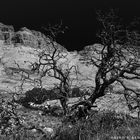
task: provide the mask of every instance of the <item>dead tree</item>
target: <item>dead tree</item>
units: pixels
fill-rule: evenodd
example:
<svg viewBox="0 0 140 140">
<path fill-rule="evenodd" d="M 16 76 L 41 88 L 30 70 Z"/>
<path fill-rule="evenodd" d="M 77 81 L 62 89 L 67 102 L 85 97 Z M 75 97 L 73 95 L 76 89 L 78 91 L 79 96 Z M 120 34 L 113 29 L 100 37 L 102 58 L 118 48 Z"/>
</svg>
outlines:
<svg viewBox="0 0 140 140">
<path fill-rule="evenodd" d="M 67 57 L 68 53 L 66 49 L 57 43 L 56 42 L 56 36 L 60 33 L 64 33 L 65 28 L 62 28 L 62 22 L 60 25 L 50 26 L 49 24 L 48 28 L 44 28 L 47 32 L 47 39 L 48 37 L 49 41 L 47 41 L 47 46 L 43 50 L 39 50 L 38 53 L 38 62 L 32 63 L 32 71 L 37 72 L 40 76 L 40 81 L 41 81 L 43 77 L 47 76 L 49 77 L 47 78 L 52 77 L 59 81 L 59 84 L 56 84 L 55 87 L 58 91 L 57 95 L 56 95 L 60 100 L 60 102 L 64 111 L 64 114 L 66 114 L 68 109 L 67 104 L 67 100 L 69 96 L 70 92 L 71 84 L 72 80 L 70 77 L 72 72 L 76 72 L 76 66 L 72 65 L 71 66 L 68 64 L 68 60 Z"/>
<path fill-rule="evenodd" d="M 140 93 L 138 93 L 135 89 L 128 86 L 126 81 L 130 82 L 134 80 L 139 80 L 140 78 L 140 70 L 139 72 L 140 65 L 139 52 L 138 52 L 140 40 L 140 35 L 138 31 L 134 30 L 133 30 L 132 26 L 128 26 L 121 24 L 121 22 L 114 11 L 115 10 L 110 10 L 110 12 L 105 14 L 104 15 L 101 11 L 97 12 L 97 19 L 101 28 L 97 35 L 98 39 L 100 42 L 100 44 L 86 47 L 82 52 L 81 54 L 86 64 L 93 65 L 97 71 L 95 75 L 95 89 L 91 96 L 89 97 L 87 101 L 83 102 L 81 102 L 73 106 L 75 109 L 78 105 L 82 104 L 86 104 L 84 103 L 87 102 L 92 105 L 98 98 L 103 96 L 106 94 L 105 90 L 111 85 L 117 83 L 124 88 L 125 91 L 129 91 L 123 93 L 125 96 L 125 98 L 135 95 L 135 97 L 139 95 Z M 127 93 L 127 95 L 125 94 L 124 93 Z"/>
<path fill-rule="evenodd" d="M 68 113 L 67 112 L 68 107 L 67 106 L 67 100 L 69 96 L 71 87 L 71 80 L 70 76 L 72 72 L 76 71 L 76 66 L 73 65 L 71 66 L 70 67 L 67 61 L 67 55 L 68 55 L 66 50 L 63 49 L 65 48 L 59 48 L 58 44 L 57 46 L 52 40 L 50 48 L 47 48 L 44 52 L 44 50 L 38 55 L 39 57 L 38 64 L 36 65 L 37 67 L 35 68 L 38 72 L 42 79 L 45 76 L 52 77 L 59 81 L 59 84 L 56 84 L 55 88 L 59 91 L 58 92 L 56 96 L 57 96 L 59 100 L 60 98 L 60 102 L 64 111 L 64 114 Z"/>
</svg>

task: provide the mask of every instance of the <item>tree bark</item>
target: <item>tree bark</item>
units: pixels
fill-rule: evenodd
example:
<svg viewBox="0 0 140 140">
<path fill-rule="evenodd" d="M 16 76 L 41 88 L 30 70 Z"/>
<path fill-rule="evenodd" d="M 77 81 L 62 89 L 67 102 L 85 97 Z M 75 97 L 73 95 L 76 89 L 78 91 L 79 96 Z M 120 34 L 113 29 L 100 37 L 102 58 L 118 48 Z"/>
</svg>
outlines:
<svg viewBox="0 0 140 140">
<path fill-rule="evenodd" d="M 68 99 L 62 98 L 61 97 L 60 102 L 62 107 L 64 111 L 64 115 L 68 114 L 67 113 L 67 102 L 66 104 L 67 100 Z"/>
<path fill-rule="evenodd" d="M 104 85 L 97 86 L 94 91 L 92 95 L 90 96 L 88 100 L 92 103 L 90 104 L 94 104 L 97 98 L 101 97 L 105 95 L 105 90 L 108 86 L 106 84 L 102 84 Z"/>
</svg>

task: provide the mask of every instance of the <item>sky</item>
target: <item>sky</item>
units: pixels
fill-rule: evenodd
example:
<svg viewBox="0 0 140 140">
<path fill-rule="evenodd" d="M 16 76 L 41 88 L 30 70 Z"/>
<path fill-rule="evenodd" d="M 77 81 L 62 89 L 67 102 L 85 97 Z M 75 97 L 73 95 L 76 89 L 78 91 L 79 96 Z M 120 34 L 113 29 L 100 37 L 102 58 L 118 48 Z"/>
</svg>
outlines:
<svg viewBox="0 0 140 140">
<path fill-rule="evenodd" d="M 83 49 L 85 46 L 95 44 L 93 43 L 98 43 L 96 37 L 96 33 L 98 30 L 98 24 L 96 20 L 96 10 L 101 10 L 106 11 L 111 8 L 115 8 L 119 9 L 119 12 L 120 16 L 125 17 L 123 18 L 129 19 L 135 16 L 136 16 L 140 17 L 140 7 L 139 0 L 126 0 L 72 0 L 1 0 L 0 7 L 0 22 L 1 22 L 7 25 L 13 25 L 16 30 L 18 30 L 22 27 L 27 27 L 27 28 L 39 31 L 46 33 L 43 27 L 47 27 L 48 24 L 52 24 L 52 25 L 60 23 L 61 20 L 63 24 L 63 26 L 67 26 L 68 28 L 62 36 L 62 34 L 57 37 L 57 42 L 62 45 L 70 51 Z"/>
</svg>

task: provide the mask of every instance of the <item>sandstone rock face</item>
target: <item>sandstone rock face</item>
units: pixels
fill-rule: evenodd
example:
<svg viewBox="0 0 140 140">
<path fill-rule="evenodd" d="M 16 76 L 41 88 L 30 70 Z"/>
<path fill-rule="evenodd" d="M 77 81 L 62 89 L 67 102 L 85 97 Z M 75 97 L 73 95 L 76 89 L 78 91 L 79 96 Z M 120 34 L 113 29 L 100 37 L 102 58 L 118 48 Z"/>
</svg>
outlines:
<svg viewBox="0 0 140 140">
<path fill-rule="evenodd" d="M 22 44 L 22 45 L 34 48 L 39 48 L 39 49 L 43 48 L 47 46 L 47 39 L 44 34 L 40 33 L 42 32 L 32 31 L 30 30 L 25 27 L 23 28 L 21 28 L 20 31 L 16 32 L 15 35 L 14 39 L 13 40 L 15 41 L 13 41 L 15 45 L 18 44 Z"/>
<path fill-rule="evenodd" d="M 42 49 L 46 47 L 47 45 L 47 43 L 48 45 L 50 40 L 42 33 L 38 31 L 32 30 L 32 34 L 36 37 L 36 47 L 39 47 L 37 48 Z"/>
<path fill-rule="evenodd" d="M 10 45 L 12 43 L 12 39 L 14 35 L 14 30 L 13 26 L 4 25 L 3 23 L 0 23 L 0 40 L 4 42 L 5 44 Z"/>
<path fill-rule="evenodd" d="M 42 48 L 46 47 L 49 43 L 50 40 L 42 33 L 38 31 L 32 30 L 30 30 L 25 27 L 21 28 L 20 30 L 16 32 L 15 33 L 14 28 L 13 26 L 5 25 L 2 23 L 0 23 L 0 41 L 1 41 L 6 45 L 10 45 L 14 44 L 14 46 L 24 45 L 25 46 L 36 48 Z"/>
<path fill-rule="evenodd" d="M 32 33 L 31 31 L 26 28 L 22 28 L 20 31 L 16 32 L 15 37 L 15 43 L 14 41 L 15 45 L 17 43 L 22 44 L 22 45 L 31 47 L 36 48 L 37 47 L 37 43 L 38 43 L 36 38 Z"/>
</svg>

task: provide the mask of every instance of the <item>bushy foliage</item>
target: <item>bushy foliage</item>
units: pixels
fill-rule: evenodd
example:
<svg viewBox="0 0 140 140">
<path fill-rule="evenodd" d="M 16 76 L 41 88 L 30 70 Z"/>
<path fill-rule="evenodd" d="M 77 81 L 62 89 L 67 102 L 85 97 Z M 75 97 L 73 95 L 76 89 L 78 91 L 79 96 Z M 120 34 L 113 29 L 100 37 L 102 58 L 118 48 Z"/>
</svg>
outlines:
<svg viewBox="0 0 140 140">
<path fill-rule="evenodd" d="M 33 88 L 33 89 L 26 92 L 24 97 L 21 97 L 17 102 L 21 103 L 23 106 L 28 107 L 29 107 L 29 103 L 40 104 L 44 103 L 46 100 L 51 100 L 58 99 L 58 95 L 55 93 L 55 89 L 49 90 L 44 89 L 46 88 Z"/>
<path fill-rule="evenodd" d="M 42 103 L 47 99 L 47 95 L 46 97 L 47 93 L 46 95 L 47 91 L 47 90 L 43 88 L 44 89 L 38 88 L 32 88 L 34 89 L 27 91 L 25 94 L 25 98 L 23 99 L 27 102 L 32 102 L 37 104 L 41 104 Z"/>
<path fill-rule="evenodd" d="M 93 111 L 89 117 L 88 119 L 81 120 L 76 122 L 73 124 L 69 122 L 65 123 L 59 130 L 57 140 L 64 140 L 68 137 L 69 140 L 79 139 L 92 140 L 90 139 L 106 140 L 110 140 L 117 137 L 122 137 L 119 139 L 121 140 L 121 138 L 125 138 L 127 139 L 128 137 L 131 138 L 135 136 L 135 138 L 140 138 L 140 132 L 139 134 L 140 126 L 140 120 L 132 118 L 131 116 L 125 115 L 121 113 L 117 113 L 110 111 L 105 112 L 101 112 Z"/>
<path fill-rule="evenodd" d="M 9 134 L 13 132 L 11 131 L 14 131 L 19 124 L 19 120 L 14 110 L 17 107 L 12 100 L 12 98 L 8 97 L 10 98 L 5 97 L 5 99 L 1 94 L 0 105 L 0 134 Z"/>
</svg>

